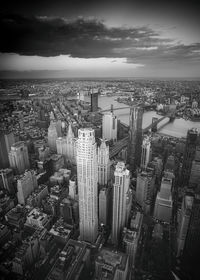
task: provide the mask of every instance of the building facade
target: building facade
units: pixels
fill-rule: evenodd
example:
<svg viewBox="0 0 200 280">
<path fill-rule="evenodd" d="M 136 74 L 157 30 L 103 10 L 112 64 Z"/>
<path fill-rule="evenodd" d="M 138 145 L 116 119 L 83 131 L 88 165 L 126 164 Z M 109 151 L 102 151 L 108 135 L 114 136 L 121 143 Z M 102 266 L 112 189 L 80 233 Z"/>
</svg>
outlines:
<svg viewBox="0 0 200 280">
<path fill-rule="evenodd" d="M 109 150 L 109 146 L 106 146 L 105 140 L 103 140 L 99 148 L 98 146 L 98 153 L 97 157 L 98 161 L 98 183 L 103 186 L 107 184 L 110 178 L 110 167 Z"/>
<path fill-rule="evenodd" d="M 116 166 L 116 168 L 114 174 L 115 179 L 113 187 L 113 199 L 112 220 L 112 231 L 111 235 L 112 239 L 112 242 L 117 245 L 119 241 L 120 235 L 122 231 L 126 224 L 126 203 L 128 191 L 129 191 L 130 177 L 129 171 L 126 168 L 124 162 L 118 162 Z"/>
<path fill-rule="evenodd" d="M 130 124 L 129 137 L 128 156 L 128 161 L 130 165 L 130 169 L 133 173 L 136 169 L 136 168 L 140 166 L 141 157 L 142 141 L 142 125 L 143 113 L 143 109 L 139 107 L 131 107 L 130 112 Z"/>
<path fill-rule="evenodd" d="M 22 174 L 25 170 L 30 168 L 29 158 L 28 153 L 28 149 L 24 142 L 22 141 L 14 143 L 11 147 L 11 151 L 9 153 L 9 160 L 10 166 L 13 170 L 14 168 L 15 173 L 20 174 Z"/>
<path fill-rule="evenodd" d="M 104 115 L 103 114 L 102 127 L 102 135 L 103 139 L 116 141 L 117 139 L 117 131 L 118 127 L 117 125 L 118 121 L 116 115 L 115 117 L 113 113 L 108 113 Z"/>
<path fill-rule="evenodd" d="M 77 176 L 78 186 L 79 204 L 80 232 L 80 236 L 81 240 L 92 242 L 95 242 L 98 232 L 98 194 L 97 181 L 98 177 L 97 168 L 97 149 L 95 139 L 94 130 L 90 128 L 82 128 L 78 130 L 77 151 Z"/>
</svg>

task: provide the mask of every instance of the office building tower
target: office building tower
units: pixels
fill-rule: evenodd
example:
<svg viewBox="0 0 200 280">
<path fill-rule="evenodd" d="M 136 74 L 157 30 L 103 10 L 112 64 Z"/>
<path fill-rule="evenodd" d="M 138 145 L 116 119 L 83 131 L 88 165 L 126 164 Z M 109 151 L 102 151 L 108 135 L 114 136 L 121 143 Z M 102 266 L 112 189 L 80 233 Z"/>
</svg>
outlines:
<svg viewBox="0 0 200 280">
<path fill-rule="evenodd" d="M 199 254 L 200 242 L 200 195 L 196 193 L 194 197 L 192 208 L 188 230 L 186 238 L 185 245 L 184 253 L 190 260 L 190 257 L 194 259 L 194 256 L 196 256 L 196 254 Z"/>
<path fill-rule="evenodd" d="M 92 91 L 91 96 L 91 112 L 96 112 L 98 109 L 98 92 L 96 91 L 97 92 Z"/>
<path fill-rule="evenodd" d="M 145 170 L 146 169 L 148 164 L 151 160 L 151 156 L 152 152 L 151 147 L 151 142 L 150 137 L 145 137 L 143 140 L 142 144 L 141 157 L 141 162 L 140 167 Z"/>
<path fill-rule="evenodd" d="M 123 246 L 127 255 L 129 256 L 129 267 L 130 269 L 134 267 L 135 259 L 136 254 L 138 245 L 139 238 L 138 233 L 136 230 L 130 230 L 126 228 L 124 228 L 123 233 Z"/>
<path fill-rule="evenodd" d="M 9 153 L 9 159 L 10 167 L 14 170 L 16 174 L 22 174 L 25 170 L 30 168 L 29 157 L 28 155 L 28 151 L 27 147 L 23 141 L 21 141 L 13 144 Z"/>
<path fill-rule="evenodd" d="M 76 199 L 77 195 L 77 188 L 76 181 L 72 179 L 70 180 L 69 181 L 69 194 L 70 198 L 75 199 Z"/>
<path fill-rule="evenodd" d="M 128 269 L 129 257 L 124 253 L 119 252 L 111 250 L 112 249 L 102 248 L 103 249 L 99 250 L 95 261 L 95 280 L 111 279 L 114 280 L 127 280 L 128 278 Z"/>
<path fill-rule="evenodd" d="M 57 120 L 56 125 L 57 137 L 62 137 L 62 121 L 61 120 Z"/>
<path fill-rule="evenodd" d="M 49 157 L 50 152 L 50 148 L 43 145 L 42 146 L 38 148 L 38 154 L 39 160 L 43 162 L 44 161 Z"/>
<path fill-rule="evenodd" d="M 170 223 L 172 211 L 172 196 L 171 191 L 173 179 L 163 177 L 162 179 L 160 191 L 157 193 L 154 211 L 154 217 L 159 220 L 169 223 Z"/>
<path fill-rule="evenodd" d="M 188 130 L 186 142 L 186 145 L 184 155 L 182 170 L 182 185 L 183 187 L 188 185 L 191 171 L 192 163 L 193 159 L 194 161 L 195 154 L 198 138 L 198 130 L 194 128 L 189 130 Z"/>
<path fill-rule="evenodd" d="M 189 193 L 187 193 L 183 198 L 182 205 L 178 221 L 177 243 L 177 256 L 178 258 L 181 254 L 182 255 L 185 245 L 186 238 L 188 230 L 190 218 L 191 217 L 193 202 L 194 198 L 193 194 Z"/>
<path fill-rule="evenodd" d="M 49 273 L 45 279 L 48 280 L 79 280 L 84 279 L 86 280 L 91 278 L 89 272 L 90 259 L 91 259 L 89 246 L 84 242 L 76 241 L 78 240 L 68 239 L 67 243 L 59 254 L 51 269 Z"/>
<path fill-rule="evenodd" d="M 11 147 L 15 142 L 14 136 L 12 132 L 10 133 L 4 134 L 0 134 L 0 168 L 8 168 L 9 166 L 9 157 L 8 155 L 10 151 Z"/>
<path fill-rule="evenodd" d="M 145 213 L 149 213 L 152 205 L 152 201 L 155 189 L 155 176 L 153 176 L 152 172 L 141 171 L 143 172 L 139 172 L 137 176 L 136 193 L 136 200 L 139 205 L 141 205 L 141 206 Z"/>
<path fill-rule="evenodd" d="M 103 115 L 102 124 L 102 135 L 103 139 L 116 141 L 117 139 L 117 131 L 118 127 L 117 125 L 118 121 L 116 115 L 115 117 L 113 113 L 108 113 Z"/>
<path fill-rule="evenodd" d="M 143 109 L 139 107 L 131 107 L 130 112 L 130 124 L 129 137 L 128 156 L 128 161 L 130 165 L 130 169 L 133 173 L 136 169 L 136 168 L 140 166 L 141 157 L 142 141 L 142 125 L 143 113 Z"/>
<path fill-rule="evenodd" d="M 99 224 L 100 224 L 108 225 L 110 219 L 109 212 L 111 210 L 110 206 L 111 196 L 111 189 L 109 188 L 102 188 L 99 193 Z"/>
<path fill-rule="evenodd" d="M 126 203 L 128 191 L 129 191 L 130 177 L 129 171 L 126 168 L 124 162 L 118 162 L 116 166 L 116 168 L 114 174 L 115 179 L 113 187 L 113 199 L 112 220 L 112 235 L 111 233 L 112 242 L 116 245 L 118 244 L 120 237 L 120 235 L 123 229 L 126 225 Z"/>
<path fill-rule="evenodd" d="M 98 161 L 98 183 L 103 186 L 107 184 L 110 178 L 110 164 L 109 153 L 109 146 L 106 146 L 105 140 L 102 140 L 100 147 L 98 147 L 98 153 L 97 157 Z"/>
<path fill-rule="evenodd" d="M 0 170 L 0 189 L 4 189 L 8 191 L 9 194 L 14 194 L 15 190 L 14 189 L 14 183 L 13 185 L 14 181 L 13 170 L 9 168 L 4 169 Z"/>
<path fill-rule="evenodd" d="M 57 138 L 56 142 L 57 152 L 59 154 L 63 155 L 65 159 L 65 162 L 69 161 L 70 162 L 74 164 L 76 163 L 76 142 L 74 134 L 72 129 L 71 124 L 69 124 L 67 136 L 65 137 L 61 137 Z"/>
<path fill-rule="evenodd" d="M 65 198 L 61 201 L 60 206 L 60 214 L 63 218 L 66 223 L 70 225 L 74 225 L 74 224 L 78 223 L 78 202 L 73 200 L 70 198 Z"/>
<path fill-rule="evenodd" d="M 51 151 L 56 152 L 56 140 L 58 137 L 56 125 L 56 122 L 52 121 L 51 120 L 50 125 L 48 129 L 48 144 Z"/>
<path fill-rule="evenodd" d="M 82 128 L 78 130 L 77 151 L 77 178 L 78 184 L 79 206 L 80 228 L 80 236 L 81 240 L 92 242 L 95 242 L 98 232 L 98 194 L 97 181 L 98 177 L 97 166 L 97 149 L 95 139 L 94 130 L 90 128 Z"/>
<path fill-rule="evenodd" d="M 34 171 L 26 171 L 17 181 L 17 193 L 18 203 L 21 204 L 25 204 L 27 197 L 36 189 L 38 185 L 37 183 L 37 179 L 35 175 Z"/>
<path fill-rule="evenodd" d="M 190 176 L 189 185 L 194 188 L 199 187 L 200 187 L 200 146 L 197 146 L 196 149 L 195 153 L 195 157 L 193 161 L 192 162 L 191 171 Z"/>
</svg>

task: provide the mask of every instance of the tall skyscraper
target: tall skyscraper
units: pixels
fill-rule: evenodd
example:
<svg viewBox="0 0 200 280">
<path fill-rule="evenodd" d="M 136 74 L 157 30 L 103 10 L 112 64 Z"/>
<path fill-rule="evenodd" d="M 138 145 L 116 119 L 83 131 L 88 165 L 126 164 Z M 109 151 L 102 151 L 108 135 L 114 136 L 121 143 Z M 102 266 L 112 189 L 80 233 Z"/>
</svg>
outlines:
<svg viewBox="0 0 200 280">
<path fill-rule="evenodd" d="M 14 186 L 13 182 L 14 182 L 13 170 L 9 168 L 4 169 L 0 170 L 0 189 L 6 189 L 10 194 L 14 194 Z"/>
<path fill-rule="evenodd" d="M 8 155 L 10 151 L 11 147 L 15 142 L 14 136 L 12 132 L 10 133 L 4 134 L 0 134 L 0 168 L 8 168 L 9 166 L 9 159 Z"/>
<path fill-rule="evenodd" d="M 102 140 L 100 147 L 98 147 L 98 157 L 97 155 L 98 163 L 98 183 L 103 186 L 107 184 L 110 178 L 110 167 L 109 150 L 109 146 L 106 146 L 105 140 Z"/>
<path fill-rule="evenodd" d="M 75 164 L 76 162 L 76 142 L 74 134 L 72 129 L 71 124 L 69 124 L 67 136 L 65 137 L 60 137 L 56 139 L 56 141 L 57 153 L 63 155 L 65 159 L 65 161 L 70 161 L 70 162 Z"/>
<path fill-rule="evenodd" d="M 199 254 L 200 242 L 200 194 L 198 194 L 196 193 L 194 197 L 192 208 L 192 210 L 189 225 L 186 239 L 185 246 L 185 254 L 189 257 L 194 257 L 198 252 Z"/>
<path fill-rule="evenodd" d="M 96 112 L 98 109 L 98 92 L 96 91 L 97 92 L 92 91 L 91 96 L 91 112 Z"/>
<path fill-rule="evenodd" d="M 184 155 L 182 170 L 182 183 L 183 187 L 188 185 L 189 181 L 192 164 L 193 159 L 194 160 L 197 143 L 198 137 L 198 130 L 195 128 L 188 130 L 186 144 Z"/>
<path fill-rule="evenodd" d="M 107 225 L 108 223 L 109 217 L 109 213 L 110 193 L 110 188 L 103 188 L 100 190 L 99 197 L 99 224 L 102 224 Z"/>
<path fill-rule="evenodd" d="M 141 157 L 141 168 L 145 170 L 146 169 L 148 164 L 151 160 L 151 141 L 149 137 L 145 137 L 143 140 L 142 144 Z"/>
<path fill-rule="evenodd" d="M 195 188 L 199 186 L 200 188 L 200 146 L 197 146 L 196 149 L 195 153 L 195 157 L 193 161 L 192 162 L 190 177 L 189 184 L 191 187 Z"/>
<path fill-rule="evenodd" d="M 116 141 L 117 139 L 117 117 L 112 113 L 108 113 L 103 115 L 102 124 L 102 133 L 103 138 L 107 140 L 111 140 Z"/>
<path fill-rule="evenodd" d="M 129 138 L 128 157 L 128 161 L 130 165 L 130 170 L 134 172 L 136 169 L 136 168 L 140 166 L 141 157 L 142 141 L 142 125 L 143 113 L 143 109 L 140 107 L 131 107 L 130 112 L 130 123 Z"/>
<path fill-rule="evenodd" d="M 156 198 L 155 206 L 154 211 L 154 217 L 159 220 L 170 223 L 172 212 L 172 196 L 171 192 L 172 184 L 172 178 L 167 178 L 163 177 L 162 180 L 160 190 L 157 195 Z"/>
<path fill-rule="evenodd" d="M 17 193 L 18 203 L 21 204 L 25 204 L 27 197 L 36 189 L 38 185 L 37 183 L 37 179 L 35 175 L 34 171 L 26 171 L 23 176 L 22 175 L 20 179 L 18 179 L 17 184 Z"/>
<path fill-rule="evenodd" d="M 192 207 L 194 198 L 193 194 L 188 193 L 183 197 L 182 206 L 179 215 L 178 223 L 177 242 L 177 256 L 180 256 L 184 250 L 186 238 L 188 230 L 190 218 L 192 211 Z"/>
<path fill-rule="evenodd" d="M 21 142 L 17 142 L 11 146 L 11 149 L 9 153 L 9 159 L 10 167 L 14 169 L 14 171 L 18 174 L 22 174 L 27 168 L 28 170 L 30 166 L 29 161 L 28 151 L 27 147 L 23 141 L 19 141 Z"/>
<path fill-rule="evenodd" d="M 58 137 L 56 125 L 56 122 L 52 121 L 51 120 L 50 125 L 48 129 L 48 144 L 50 148 L 51 151 L 55 152 L 56 150 L 56 140 Z"/>
<path fill-rule="evenodd" d="M 78 184 L 79 206 L 79 211 L 80 223 L 79 221 L 80 229 L 80 236 L 81 240 L 92 242 L 95 242 L 98 232 L 98 194 L 97 181 L 98 177 L 97 168 L 97 148 L 96 146 L 94 130 L 90 128 L 82 128 L 78 130 L 77 151 L 77 178 Z"/>
<path fill-rule="evenodd" d="M 129 171 L 126 168 L 124 162 L 118 162 L 114 173 L 115 181 L 113 187 L 113 200 L 112 221 L 112 232 L 111 236 L 112 238 L 112 242 L 117 245 L 119 241 L 120 235 L 122 231 L 126 224 L 126 203 L 128 191 L 129 191 L 130 177 Z"/>
<path fill-rule="evenodd" d="M 144 171 L 140 172 L 139 172 L 137 176 L 136 193 L 136 200 L 138 204 L 140 204 L 145 213 L 149 213 L 152 201 L 154 191 L 155 179 L 151 172 L 147 172 Z"/>
</svg>

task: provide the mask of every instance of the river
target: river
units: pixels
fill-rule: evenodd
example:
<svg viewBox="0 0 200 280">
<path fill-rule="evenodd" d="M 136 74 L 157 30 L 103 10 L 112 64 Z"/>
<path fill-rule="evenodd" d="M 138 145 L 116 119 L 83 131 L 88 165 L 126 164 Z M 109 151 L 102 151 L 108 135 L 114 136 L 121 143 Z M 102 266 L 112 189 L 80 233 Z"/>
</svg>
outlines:
<svg viewBox="0 0 200 280">
<path fill-rule="evenodd" d="M 159 132 L 168 135 L 176 137 L 186 137 L 188 129 L 195 127 L 200 131 L 200 122 L 194 122 L 180 118 L 179 119 L 175 119 L 173 122 L 169 123 L 167 118 L 158 124 L 158 128 Z M 116 101 L 117 96 L 99 96 L 98 102 L 98 106 L 103 110 L 105 109 L 109 109 L 112 103 L 114 108 L 124 107 L 125 105 Z M 152 117 L 154 117 L 161 118 L 162 116 L 157 114 L 155 111 L 148 111 L 143 113 L 143 128 L 147 127 L 152 121 Z M 117 110 L 119 111 L 114 111 L 114 113 L 120 120 L 122 122 L 128 125 L 129 125 L 129 116 L 130 110 L 128 107 L 127 109 Z M 89 97 L 85 97 L 85 101 L 89 101 Z"/>
</svg>

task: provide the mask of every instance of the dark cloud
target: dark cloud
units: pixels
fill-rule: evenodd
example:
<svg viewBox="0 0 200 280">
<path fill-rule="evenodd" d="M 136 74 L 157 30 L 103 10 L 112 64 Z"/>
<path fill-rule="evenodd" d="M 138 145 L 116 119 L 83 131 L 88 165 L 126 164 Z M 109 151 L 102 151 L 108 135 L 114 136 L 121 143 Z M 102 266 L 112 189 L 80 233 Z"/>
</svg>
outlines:
<svg viewBox="0 0 200 280">
<path fill-rule="evenodd" d="M 63 54 L 69 55 L 73 57 L 86 58 L 111 57 L 126 57 L 128 63 L 143 63 L 145 64 L 149 62 L 162 63 L 166 61 L 171 62 L 179 62 L 186 61 L 194 63 L 199 63 L 200 52 L 200 43 L 189 45 L 178 44 L 167 38 L 161 38 L 159 33 L 147 26 L 131 28 L 126 27 L 116 28 L 109 28 L 101 21 L 94 18 L 87 19 L 79 17 L 75 20 L 67 20 L 64 18 L 52 17 L 24 16 L 13 14 L 8 15 L 2 15 L 0 19 L 0 25 L 2 30 L 0 46 L 0 52 L 5 53 L 16 53 L 21 55 L 55 56 Z"/>
<path fill-rule="evenodd" d="M 2 16 L 0 22 L 3 32 L 1 39 L 0 48 L 0 52 L 11 52 L 26 55 L 55 56 L 62 54 L 68 54 L 74 57 L 109 57 L 115 54 L 114 49 L 130 47 L 131 46 L 138 46 L 153 45 L 167 41 L 155 37 L 159 35 L 148 27 L 132 28 L 107 28 L 104 23 L 95 19 L 87 19 L 79 18 L 73 21 L 69 21 L 60 18 L 42 17 L 28 17 L 16 15 L 8 15 L 6 16 Z"/>
</svg>

